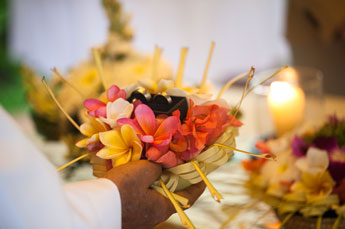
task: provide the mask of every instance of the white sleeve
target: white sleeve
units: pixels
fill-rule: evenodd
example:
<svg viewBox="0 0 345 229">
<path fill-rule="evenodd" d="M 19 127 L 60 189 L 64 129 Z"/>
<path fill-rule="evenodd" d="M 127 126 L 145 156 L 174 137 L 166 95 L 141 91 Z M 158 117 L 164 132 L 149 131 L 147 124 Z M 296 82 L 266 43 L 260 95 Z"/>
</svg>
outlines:
<svg viewBox="0 0 345 229">
<path fill-rule="evenodd" d="M 95 228 L 121 228 L 121 208 L 120 195 L 116 186 L 112 181 L 104 178 L 99 179 L 79 182 L 65 185 L 64 188 L 67 198 L 72 207 L 75 211 L 74 218 L 75 221 L 81 224 L 75 227 L 82 228 L 88 227 Z"/>
<path fill-rule="evenodd" d="M 0 228 L 121 228 L 121 202 L 118 190 L 115 185 L 110 180 L 102 179 L 81 182 L 62 186 L 60 179 L 54 168 L 48 161 L 23 134 L 5 111 L 0 106 L 0 222 Z"/>
</svg>

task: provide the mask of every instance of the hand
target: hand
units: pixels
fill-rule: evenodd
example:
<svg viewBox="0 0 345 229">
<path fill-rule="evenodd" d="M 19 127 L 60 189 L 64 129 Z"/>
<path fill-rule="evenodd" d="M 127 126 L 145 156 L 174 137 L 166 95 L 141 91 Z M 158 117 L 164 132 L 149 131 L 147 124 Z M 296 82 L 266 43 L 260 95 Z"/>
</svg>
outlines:
<svg viewBox="0 0 345 229">
<path fill-rule="evenodd" d="M 107 172 L 104 177 L 113 181 L 117 186 L 120 193 L 122 205 L 122 228 L 151 228 L 160 223 L 168 219 L 175 211 L 175 210 L 169 199 L 154 190 L 149 188 L 160 176 L 162 172 L 162 169 L 160 165 L 145 160 L 135 161 L 112 169 Z M 193 185 L 182 191 L 175 193 L 189 199 L 189 204 L 192 205 L 202 193 L 205 188 L 205 184 L 202 182 Z"/>
</svg>

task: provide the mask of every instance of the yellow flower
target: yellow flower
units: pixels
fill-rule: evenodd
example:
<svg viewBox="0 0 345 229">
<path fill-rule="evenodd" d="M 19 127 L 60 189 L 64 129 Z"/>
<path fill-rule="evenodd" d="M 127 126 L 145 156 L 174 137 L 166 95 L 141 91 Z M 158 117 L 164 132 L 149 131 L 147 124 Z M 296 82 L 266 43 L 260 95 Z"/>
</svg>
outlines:
<svg viewBox="0 0 345 229">
<path fill-rule="evenodd" d="M 141 156 L 142 148 L 141 142 L 133 128 L 127 124 L 121 127 L 120 129 L 103 132 L 99 133 L 100 141 L 105 147 L 98 151 L 97 156 L 103 159 L 112 159 L 113 165 L 115 167 L 120 165 L 125 164 L 131 161 L 139 160 Z"/>
<path fill-rule="evenodd" d="M 313 174 L 309 173 L 302 173 L 301 180 L 292 185 L 292 191 L 301 192 L 305 193 L 308 202 L 310 202 L 320 197 L 321 196 L 325 196 L 329 195 L 332 191 L 333 187 L 335 184 L 328 171 L 324 171 L 326 172 Z"/>
<path fill-rule="evenodd" d="M 93 142 L 95 142 L 99 140 L 99 133 L 102 132 L 106 131 L 108 130 L 106 126 L 100 121 L 99 120 L 92 117 L 90 117 L 90 121 L 82 124 L 80 127 L 80 130 L 83 135 L 87 137 L 81 140 L 76 143 L 76 146 L 80 148 L 84 148 L 89 144 Z"/>
</svg>

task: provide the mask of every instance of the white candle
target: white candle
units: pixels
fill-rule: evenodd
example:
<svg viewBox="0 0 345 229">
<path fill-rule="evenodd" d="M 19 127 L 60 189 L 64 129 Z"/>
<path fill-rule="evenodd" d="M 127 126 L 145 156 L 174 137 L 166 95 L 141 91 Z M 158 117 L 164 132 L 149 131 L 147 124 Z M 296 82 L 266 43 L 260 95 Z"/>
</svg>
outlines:
<svg viewBox="0 0 345 229">
<path fill-rule="evenodd" d="M 270 87 L 270 91 L 268 97 L 268 104 L 273 117 L 274 124 L 276 129 L 276 135 L 280 136 L 287 132 L 292 130 L 300 124 L 303 120 L 304 114 L 305 100 L 305 96 L 302 89 L 298 87 L 292 85 L 286 82 L 277 81 L 272 83 Z"/>
</svg>

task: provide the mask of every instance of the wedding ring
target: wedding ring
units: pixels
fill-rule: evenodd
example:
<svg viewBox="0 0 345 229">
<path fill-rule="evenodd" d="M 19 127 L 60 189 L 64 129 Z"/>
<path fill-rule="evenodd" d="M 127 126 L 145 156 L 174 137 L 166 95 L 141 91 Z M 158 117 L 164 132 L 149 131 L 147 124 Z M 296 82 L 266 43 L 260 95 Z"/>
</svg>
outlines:
<svg viewBox="0 0 345 229">
<path fill-rule="evenodd" d="M 145 104 L 149 102 L 151 99 L 151 94 L 146 89 L 142 87 L 138 87 L 132 94 L 131 93 L 130 100 L 133 101 L 137 99 L 138 99 Z"/>
<path fill-rule="evenodd" d="M 165 92 L 161 92 L 163 93 L 159 93 L 155 95 L 153 99 L 155 103 L 160 104 L 170 105 L 173 102 L 171 97 Z"/>
</svg>

